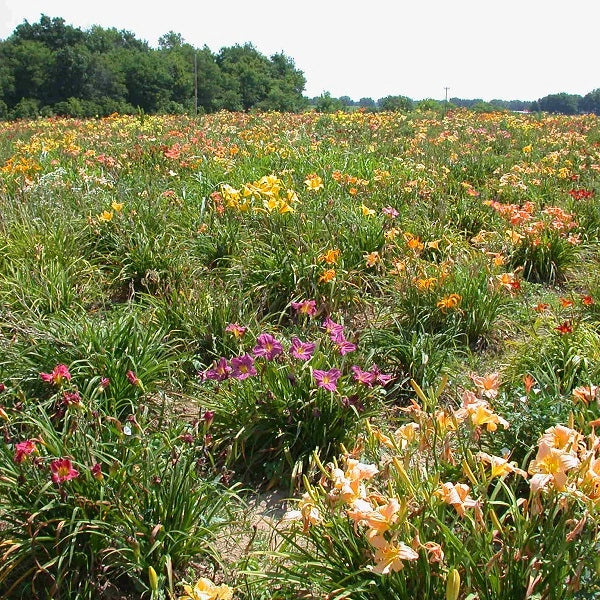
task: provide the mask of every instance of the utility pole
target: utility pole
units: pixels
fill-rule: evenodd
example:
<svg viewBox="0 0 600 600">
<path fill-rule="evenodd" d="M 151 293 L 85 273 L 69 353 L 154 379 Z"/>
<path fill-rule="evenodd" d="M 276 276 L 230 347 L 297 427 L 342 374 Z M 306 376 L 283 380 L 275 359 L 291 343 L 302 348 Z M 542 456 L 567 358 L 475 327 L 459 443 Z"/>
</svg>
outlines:
<svg viewBox="0 0 600 600">
<path fill-rule="evenodd" d="M 197 52 L 195 49 L 194 54 L 194 101 L 195 115 L 197 118 L 198 112 L 198 81 L 197 58 Z"/>
<path fill-rule="evenodd" d="M 444 119 L 448 110 L 448 93 L 449 87 L 447 86 L 444 87 L 445 91 L 445 95 L 444 114 Z"/>
</svg>

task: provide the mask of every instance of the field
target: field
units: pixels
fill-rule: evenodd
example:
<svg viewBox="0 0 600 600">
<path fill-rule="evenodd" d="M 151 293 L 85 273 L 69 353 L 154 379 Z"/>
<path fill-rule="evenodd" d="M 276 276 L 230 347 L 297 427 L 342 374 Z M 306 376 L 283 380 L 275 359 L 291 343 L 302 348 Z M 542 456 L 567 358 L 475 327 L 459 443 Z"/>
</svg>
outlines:
<svg viewBox="0 0 600 600">
<path fill-rule="evenodd" d="M 0 124 L 0 598 L 113 599 L 336 599 L 445 598 L 449 600 L 586 599 L 599 597 L 600 439 L 600 388 L 600 123 L 599 118 L 458 112 L 300 114 L 222 113 L 197 118 L 141 115 L 90 120 L 51 119 Z M 283 517 L 259 523 L 254 505 L 271 492 L 289 499 Z"/>
</svg>

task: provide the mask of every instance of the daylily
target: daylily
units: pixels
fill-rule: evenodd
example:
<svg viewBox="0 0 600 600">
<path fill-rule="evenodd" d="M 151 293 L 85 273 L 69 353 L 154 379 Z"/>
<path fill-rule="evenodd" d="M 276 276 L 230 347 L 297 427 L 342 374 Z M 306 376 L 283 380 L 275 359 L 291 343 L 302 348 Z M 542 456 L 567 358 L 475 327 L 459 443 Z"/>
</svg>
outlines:
<svg viewBox="0 0 600 600">
<path fill-rule="evenodd" d="M 258 335 L 257 344 L 253 350 L 253 354 L 258 357 L 258 356 L 266 358 L 268 360 L 272 360 L 283 352 L 283 349 L 280 343 L 271 335 L 267 333 Z"/>
<path fill-rule="evenodd" d="M 317 383 L 317 387 L 325 389 L 329 391 L 337 391 L 337 381 L 341 375 L 341 370 L 334 368 L 328 371 L 318 370 L 313 370 L 313 378 Z"/>
<path fill-rule="evenodd" d="M 179 600 L 232 600 L 233 596 L 233 590 L 228 586 L 224 584 L 218 585 L 218 586 L 208 579 L 203 577 L 199 579 L 193 588 L 187 584 L 183 586 L 186 595 L 180 597 Z"/>
<path fill-rule="evenodd" d="M 520 475 L 525 478 L 527 478 L 527 473 L 521 469 L 517 468 L 514 463 L 510 463 L 507 459 L 500 457 L 488 454 L 484 452 L 478 452 L 477 457 L 482 461 L 491 465 L 491 477 L 502 477 L 510 473 L 515 473 Z"/>
<path fill-rule="evenodd" d="M 254 366 L 254 359 L 247 353 L 239 357 L 236 357 L 231 360 L 231 377 L 235 379 L 242 380 L 257 374 L 256 368 Z"/>
<path fill-rule="evenodd" d="M 460 483 L 455 484 L 448 482 L 439 487 L 434 494 L 442 500 L 442 501 L 453 506 L 462 518 L 465 514 L 465 509 L 470 508 L 475 508 L 479 506 L 479 502 L 469 496 L 470 487 L 468 485 Z"/>
<path fill-rule="evenodd" d="M 312 356 L 316 346 L 316 344 L 312 343 L 307 343 L 300 341 L 298 337 L 293 337 L 291 341 L 290 354 L 295 358 L 299 360 L 305 361 L 309 360 Z"/>
<path fill-rule="evenodd" d="M 560 449 L 551 447 L 543 441 L 539 446 L 536 458 L 530 463 L 528 471 L 533 475 L 530 481 L 530 488 L 533 494 L 538 492 L 552 482 L 555 488 L 562 492 L 565 488 L 567 477 L 567 471 L 578 466 L 579 462 L 578 458 Z"/>
<path fill-rule="evenodd" d="M 62 384 L 63 380 L 71 381 L 71 375 L 66 365 L 62 364 L 56 365 L 51 373 L 40 373 L 40 376 L 43 381 L 51 383 L 58 386 Z"/>
<path fill-rule="evenodd" d="M 79 472 L 73 468 L 71 461 L 67 458 L 61 458 L 50 462 L 51 478 L 53 482 L 59 484 L 76 478 L 79 476 Z"/>
<path fill-rule="evenodd" d="M 399 571 L 404 568 L 403 560 L 418 560 L 418 553 L 403 542 L 396 542 L 398 543 L 389 542 L 382 536 L 377 536 L 370 540 L 371 544 L 376 548 L 374 559 L 377 564 L 372 569 L 373 572 L 384 575 L 393 572 Z"/>
</svg>

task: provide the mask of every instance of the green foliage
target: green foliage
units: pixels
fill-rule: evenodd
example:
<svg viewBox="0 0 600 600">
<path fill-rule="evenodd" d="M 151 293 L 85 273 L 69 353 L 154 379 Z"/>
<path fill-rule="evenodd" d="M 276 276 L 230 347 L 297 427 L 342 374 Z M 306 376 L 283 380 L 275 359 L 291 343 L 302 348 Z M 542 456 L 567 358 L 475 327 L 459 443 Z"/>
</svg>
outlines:
<svg viewBox="0 0 600 600">
<path fill-rule="evenodd" d="M 30 404 L 25 412 L 11 412 L 11 425 L 5 431 L 7 441 L 0 442 L 0 463 L 3 475 L 0 481 L 0 518 L 4 540 L 0 545 L 4 557 L 0 569 L 0 593 L 5 597 L 94 598 L 116 588 L 140 594 L 148 590 L 147 571 L 151 565 L 160 575 L 163 583 L 191 559 L 202 556 L 215 559 L 214 536 L 226 523 L 232 494 L 220 485 L 208 468 L 202 430 L 192 430 L 179 426 L 163 431 L 156 430 L 150 415 L 138 413 L 123 423 L 97 409 L 93 396 L 82 394 L 83 408 L 68 408 L 62 417 L 48 417 L 42 409 Z M 65 480 L 51 481 L 52 464 L 61 459 L 68 461 L 71 473 Z M 17 443 L 34 438 L 35 452 L 16 462 Z"/>
<path fill-rule="evenodd" d="M 46 113 L 79 117 L 105 116 L 114 112 L 131 113 L 137 106 L 147 113 L 168 112 L 179 114 L 194 109 L 195 72 L 197 73 L 198 105 L 205 113 L 225 108 L 231 110 L 258 108 L 265 110 L 300 110 L 304 105 L 302 93 L 306 81 L 302 72 L 295 68 L 293 60 L 282 54 L 275 54 L 270 59 L 262 55 L 249 44 L 224 48 L 216 56 L 206 47 L 198 50 L 187 44 L 179 34 L 171 32 L 161 37 L 158 49 L 153 49 L 129 32 L 95 26 L 86 31 L 65 24 L 64 19 L 41 16 L 39 23 L 30 24 L 26 21 L 16 28 L 12 36 L 0 43 L 0 100 L 6 107 L 3 111 L 12 118 L 33 118 L 42 110 Z"/>
</svg>

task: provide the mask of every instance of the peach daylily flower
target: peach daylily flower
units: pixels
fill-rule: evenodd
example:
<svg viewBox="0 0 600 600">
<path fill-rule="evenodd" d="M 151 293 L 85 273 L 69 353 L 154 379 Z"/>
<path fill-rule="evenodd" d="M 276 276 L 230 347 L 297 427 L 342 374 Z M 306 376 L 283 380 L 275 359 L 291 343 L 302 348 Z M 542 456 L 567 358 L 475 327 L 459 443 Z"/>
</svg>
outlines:
<svg viewBox="0 0 600 600">
<path fill-rule="evenodd" d="M 538 444 L 545 444 L 553 448 L 557 448 L 563 451 L 571 453 L 576 453 L 583 441 L 582 435 L 574 429 L 562 425 L 558 425 L 547 429 L 541 437 Z"/>
<path fill-rule="evenodd" d="M 453 506 L 461 517 L 464 517 L 465 513 L 465 509 L 471 508 L 475 508 L 479 506 L 479 502 L 469 496 L 470 488 L 468 485 L 460 483 L 454 484 L 452 482 L 448 482 L 440 486 L 441 487 L 433 493 L 444 502 Z"/>
<path fill-rule="evenodd" d="M 499 382 L 499 373 L 491 373 L 483 376 L 478 376 L 474 374 L 470 376 L 473 382 L 476 386 L 481 395 L 487 398 L 492 399 L 496 398 L 498 394 Z"/>
<path fill-rule="evenodd" d="M 599 394 L 598 396 L 599 387 L 595 385 L 590 385 L 588 386 L 580 386 L 574 389 L 572 393 L 574 399 L 582 402 L 587 405 L 594 400 L 598 400 Z"/>
<path fill-rule="evenodd" d="M 374 559 L 377 564 L 372 569 L 372 571 L 383 575 L 402 570 L 404 566 L 403 560 L 418 560 L 418 553 L 403 542 L 396 542 L 398 543 L 389 542 L 382 536 L 374 536 L 370 541 L 372 545 L 376 548 Z"/>
<path fill-rule="evenodd" d="M 529 466 L 528 472 L 532 475 L 530 482 L 530 489 L 534 494 L 543 489 L 550 483 L 559 491 L 564 491 L 567 479 L 567 471 L 578 466 L 579 462 L 578 458 L 558 448 L 552 447 L 545 443 L 545 442 L 540 443 L 536 457 Z"/>
</svg>

